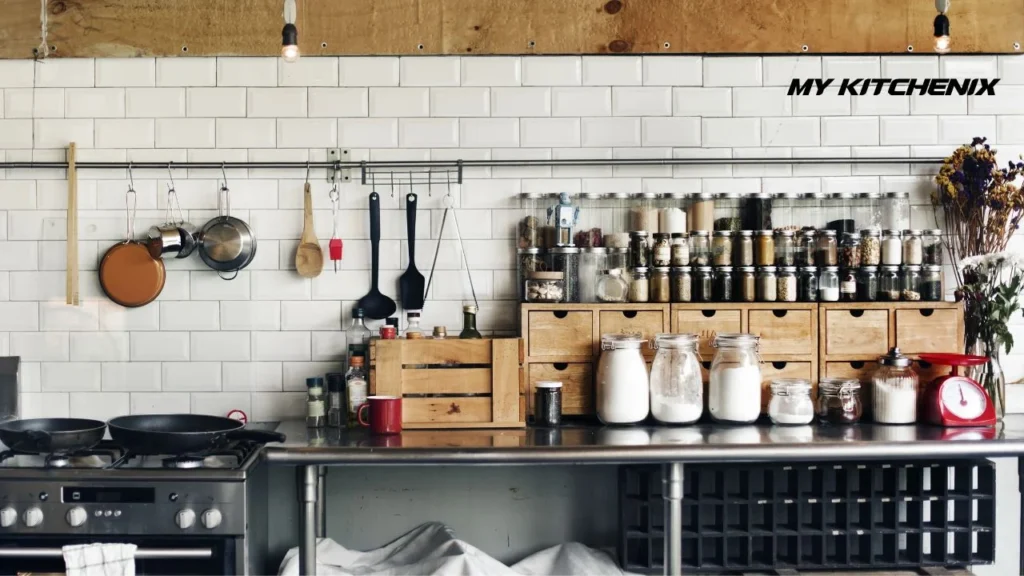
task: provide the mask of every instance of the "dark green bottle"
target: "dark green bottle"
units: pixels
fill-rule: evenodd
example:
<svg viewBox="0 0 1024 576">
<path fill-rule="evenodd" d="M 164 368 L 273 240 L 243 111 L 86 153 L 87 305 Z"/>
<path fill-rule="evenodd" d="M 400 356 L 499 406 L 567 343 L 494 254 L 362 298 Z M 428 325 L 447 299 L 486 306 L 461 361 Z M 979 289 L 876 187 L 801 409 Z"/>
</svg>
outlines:
<svg viewBox="0 0 1024 576">
<path fill-rule="evenodd" d="M 464 317 L 464 327 L 459 336 L 460 339 L 480 339 L 483 337 L 476 327 L 476 317 L 478 310 L 477 306 L 473 305 L 466 305 L 463 307 Z"/>
</svg>

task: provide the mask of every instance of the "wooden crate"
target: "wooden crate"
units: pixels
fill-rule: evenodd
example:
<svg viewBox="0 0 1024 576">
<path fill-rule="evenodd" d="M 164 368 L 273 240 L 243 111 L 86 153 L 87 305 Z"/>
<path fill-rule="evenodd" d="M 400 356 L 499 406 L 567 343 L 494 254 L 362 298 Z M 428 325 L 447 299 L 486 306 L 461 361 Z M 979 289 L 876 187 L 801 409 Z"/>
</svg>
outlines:
<svg viewBox="0 0 1024 576">
<path fill-rule="evenodd" d="M 370 346 L 370 394 L 403 397 L 403 427 L 409 429 L 483 428 L 524 428 L 526 412 L 522 364 L 523 360 L 523 340 L 516 338 L 461 340 L 456 339 L 388 340 L 373 339 Z"/>
</svg>

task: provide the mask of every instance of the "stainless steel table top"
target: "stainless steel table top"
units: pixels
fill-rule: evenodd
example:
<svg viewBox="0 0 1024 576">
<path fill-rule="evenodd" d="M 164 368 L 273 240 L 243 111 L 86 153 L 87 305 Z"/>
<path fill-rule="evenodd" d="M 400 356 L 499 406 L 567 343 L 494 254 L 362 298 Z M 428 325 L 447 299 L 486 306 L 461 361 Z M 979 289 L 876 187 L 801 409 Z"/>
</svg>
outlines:
<svg viewBox="0 0 1024 576">
<path fill-rule="evenodd" d="M 415 430 L 392 436 L 372 436 L 364 430 L 307 429 L 302 421 L 284 421 L 278 429 L 287 435 L 287 443 L 266 445 L 264 456 L 272 463 L 292 465 L 333 465 L 348 464 L 378 465 L 487 464 L 491 465 L 542 464 L 595 464 L 689 462 L 828 461 L 874 459 L 921 459 L 930 460 L 1024 455 L 1024 414 L 1012 415 L 993 428 L 977 429 L 879 425 L 782 427 L 765 425 L 731 426 L 705 424 L 686 427 L 610 427 L 595 425 L 509 430 Z"/>
</svg>

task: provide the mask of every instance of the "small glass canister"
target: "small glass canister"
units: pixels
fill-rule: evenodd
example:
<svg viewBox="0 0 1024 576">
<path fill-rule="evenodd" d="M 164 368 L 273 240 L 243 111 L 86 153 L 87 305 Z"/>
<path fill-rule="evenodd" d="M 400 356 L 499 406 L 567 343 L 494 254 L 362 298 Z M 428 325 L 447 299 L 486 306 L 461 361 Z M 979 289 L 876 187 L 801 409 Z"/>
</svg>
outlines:
<svg viewBox="0 0 1024 576">
<path fill-rule="evenodd" d="M 692 302 L 713 302 L 713 268 L 709 266 L 696 267 L 692 280 Z"/>
<path fill-rule="evenodd" d="M 541 248 L 545 247 L 543 234 L 541 229 L 546 218 L 545 212 L 546 208 L 542 206 L 543 194 L 539 193 L 523 193 L 519 194 L 520 217 L 517 225 L 518 237 L 517 246 L 521 249 Z"/>
<path fill-rule="evenodd" d="M 655 233 L 659 232 L 659 222 L 658 197 L 656 193 L 646 192 L 634 197 L 632 205 L 630 209 L 630 216 L 631 224 L 630 231 L 646 231 L 650 233 Z"/>
<path fill-rule="evenodd" d="M 796 267 L 790 266 L 778 267 L 777 286 L 777 301 L 782 302 L 795 302 L 797 299 L 797 288 Z"/>
<path fill-rule="evenodd" d="M 565 302 L 574 303 L 580 302 L 579 268 L 580 258 L 580 249 L 575 247 L 557 246 L 547 249 L 547 258 L 548 270 L 556 272 L 562 272 L 564 277 L 566 296 Z"/>
<path fill-rule="evenodd" d="M 817 414 L 819 422 L 836 425 L 846 425 L 858 423 L 863 414 L 863 404 L 860 397 L 861 385 L 856 379 L 836 378 L 824 378 L 819 381 L 817 407 Z"/>
<path fill-rule="evenodd" d="M 601 193 L 590 192 L 581 194 L 579 198 L 580 207 L 578 221 L 573 234 L 573 244 L 578 248 L 599 247 L 603 246 L 603 234 L 600 207 L 603 202 Z"/>
<path fill-rule="evenodd" d="M 714 222 L 714 230 L 721 230 L 738 231 L 742 228 L 740 195 L 735 192 L 719 192 L 714 194 L 716 213 L 717 217 Z"/>
<path fill-rule="evenodd" d="M 659 194 L 659 232 L 668 234 L 685 233 L 687 229 L 686 224 L 686 213 L 682 207 L 686 196 L 680 192 L 669 192 Z"/>
<path fill-rule="evenodd" d="M 882 220 L 881 225 L 883 229 L 892 229 L 899 230 L 909 227 L 910 219 L 910 210 L 909 193 L 905 192 L 890 192 L 882 195 L 881 202 L 881 208 Z"/>
<path fill-rule="evenodd" d="M 655 267 L 651 273 L 649 284 L 650 288 L 649 301 L 656 303 L 670 303 L 670 267 Z"/>
<path fill-rule="evenodd" d="M 768 407 L 768 413 L 772 422 L 777 425 L 806 425 L 813 421 L 815 413 L 815 408 L 811 398 L 811 385 L 809 381 L 804 379 L 797 379 L 784 378 L 773 380 L 770 385 L 771 397 Z"/>
<path fill-rule="evenodd" d="M 535 272 L 546 270 L 546 264 L 540 248 L 520 248 L 517 252 L 517 263 L 518 293 L 520 302 L 525 302 L 524 289 L 528 274 Z"/>
<path fill-rule="evenodd" d="M 612 268 L 599 272 L 595 284 L 595 294 L 597 302 L 608 303 L 622 303 L 628 301 L 629 287 L 629 282 L 622 275 L 623 270 L 619 268 Z"/>
<path fill-rule="evenodd" d="M 857 276 L 857 300 L 864 302 L 874 302 L 878 300 L 879 283 L 878 266 L 862 266 L 859 270 Z"/>
<path fill-rule="evenodd" d="M 928 265 L 937 265 L 941 266 L 943 262 L 944 245 L 942 241 L 942 230 L 936 229 L 924 231 L 922 236 L 923 252 L 923 264 Z"/>
<path fill-rule="evenodd" d="M 566 301 L 566 292 L 563 272 L 532 272 L 527 275 L 524 288 L 525 301 L 531 303 L 557 303 Z"/>
<path fill-rule="evenodd" d="M 628 294 L 629 296 L 629 301 L 633 303 L 645 303 L 649 302 L 650 295 L 649 270 L 647 267 L 633 267 Z"/>
<path fill-rule="evenodd" d="M 588 247 L 580 249 L 579 270 L 579 286 L 580 302 L 585 303 L 590 303 L 597 302 L 596 295 L 596 280 L 599 271 L 607 269 L 607 249 L 602 247 Z"/>
<path fill-rule="evenodd" d="M 871 229 L 865 229 L 860 232 L 861 236 L 860 245 L 860 254 L 861 260 L 860 265 L 867 266 L 878 266 L 881 261 L 881 242 L 880 238 L 881 234 L 879 230 Z"/>
<path fill-rule="evenodd" d="M 849 192 L 835 192 L 829 194 L 829 198 L 827 203 L 824 208 L 824 212 L 826 221 L 826 228 L 835 231 L 838 235 L 844 232 L 849 232 L 857 229 L 852 218 L 852 213 L 854 201 L 854 194 Z"/>
<path fill-rule="evenodd" d="M 879 281 L 878 300 L 883 301 L 894 302 L 899 301 L 902 289 L 899 266 L 881 266 L 879 272 Z"/>
<path fill-rule="evenodd" d="M 562 408 L 562 383 L 554 381 L 538 381 L 535 386 L 535 407 L 534 411 L 535 425 L 545 427 L 556 427 L 560 425 Z"/>
<path fill-rule="evenodd" d="M 632 231 L 630 234 L 630 263 L 632 267 L 646 267 L 650 266 L 650 248 L 649 233 L 646 231 Z"/>
<path fill-rule="evenodd" d="M 849 232 L 843 234 L 841 242 L 838 249 L 839 265 L 845 268 L 855 268 L 861 266 L 861 235 L 857 232 Z"/>
<path fill-rule="evenodd" d="M 717 302 L 729 302 L 733 300 L 734 289 L 733 282 L 733 267 L 729 266 L 715 267 L 713 283 L 714 300 Z"/>
<path fill-rule="evenodd" d="M 728 230 L 717 230 L 713 234 L 711 249 L 712 253 L 712 262 L 714 266 L 731 266 L 733 261 L 733 232 Z"/>
<path fill-rule="evenodd" d="M 795 230 L 777 230 L 774 235 L 775 253 L 775 264 L 778 266 L 795 266 L 795 251 L 796 247 L 795 236 Z"/>
<path fill-rule="evenodd" d="M 743 230 L 738 233 L 733 243 L 733 258 L 735 266 L 754 266 L 754 253 L 753 230 Z"/>
<path fill-rule="evenodd" d="M 665 267 L 671 265 L 671 235 L 667 233 L 655 233 L 653 244 L 651 250 L 651 259 L 655 267 Z"/>
<path fill-rule="evenodd" d="M 815 266 L 816 260 L 815 256 L 817 247 L 815 230 L 804 230 L 799 233 L 796 241 L 795 264 L 798 266 Z"/>
<path fill-rule="evenodd" d="M 801 302 L 817 302 L 818 298 L 818 269 L 814 266 L 805 266 L 799 268 L 798 279 L 798 300 Z"/>
<path fill-rule="evenodd" d="M 918 376 L 911 366 L 911 359 L 901 354 L 898 348 L 892 348 L 888 354 L 878 358 L 879 366 L 872 378 L 872 413 L 876 422 L 884 424 L 914 424 L 917 419 L 919 381 Z"/>
<path fill-rule="evenodd" d="M 921 301 L 921 266 L 915 265 L 903 265 L 901 271 L 902 276 L 901 287 L 901 299 L 905 301 Z"/>
<path fill-rule="evenodd" d="M 691 233 L 697 231 L 711 232 L 714 228 L 715 202 L 713 193 L 700 193 L 693 200 L 688 207 L 687 222 L 688 228 Z"/>
<path fill-rule="evenodd" d="M 686 233 L 672 233 L 671 238 L 671 245 L 670 254 L 671 266 L 688 266 L 690 262 L 689 240 Z"/>
<path fill-rule="evenodd" d="M 674 303 L 687 303 L 691 301 L 692 297 L 692 286 L 691 267 L 688 266 L 672 267 L 670 279 L 671 285 L 670 291 L 671 301 Z"/>
<path fill-rule="evenodd" d="M 923 262 L 923 251 L 922 230 L 912 230 L 908 229 L 903 231 L 903 265 L 921 265 Z"/>
<path fill-rule="evenodd" d="M 775 253 L 774 232 L 771 230 L 758 230 L 756 236 L 754 250 L 754 260 L 756 265 L 761 266 L 771 266 L 775 265 Z"/>
<path fill-rule="evenodd" d="M 816 255 L 815 259 L 818 266 L 837 266 L 838 262 L 837 254 L 838 248 L 836 231 L 831 229 L 825 229 L 817 231 L 816 240 Z"/>
<path fill-rule="evenodd" d="M 840 301 L 845 302 L 857 302 L 857 289 L 856 268 L 842 268 L 839 273 L 840 283 Z"/>
<path fill-rule="evenodd" d="M 891 229 L 887 229 L 882 232 L 881 241 L 881 264 L 887 266 L 899 266 L 902 262 L 902 236 L 900 230 Z"/>
<path fill-rule="evenodd" d="M 757 301 L 762 302 L 775 302 L 777 299 L 777 278 L 775 266 L 764 266 L 758 268 L 757 283 Z"/>
<path fill-rule="evenodd" d="M 710 232 L 706 230 L 696 230 L 690 233 L 690 264 L 693 266 L 706 266 L 710 264 L 710 247 L 709 236 Z"/>
<path fill-rule="evenodd" d="M 942 286 L 942 266 L 929 264 L 922 266 L 920 288 L 921 300 L 926 301 L 943 301 Z"/>
<path fill-rule="evenodd" d="M 771 214 L 772 218 L 770 222 L 762 227 L 765 228 L 798 230 L 799 226 L 796 221 L 795 216 L 795 211 L 800 195 L 796 192 L 777 192 L 772 194 L 772 209 Z"/>
<path fill-rule="evenodd" d="M 741 227 L 745 230 L 751 230 L 770 229 L 780 224 L 773 224 L 773 219 L 781 216 L 779 212 L 775 207 L 772 194 L 766 193 L 756 193 L 744 197 L 741 219 Z"/>
<path fill-rule="evenodd" d="M 855 194 L 853 205 L 852 218 L 859 228 L 880 231 L 882 219 L 880 200 L 880 194 L 876 192 L 862 192 Z"/>
<path fill-rule="evenodd" d="M 629 225 L 628 220 L 628 213 L 631 197 L 628 193 L 620 192 L 604 194 L 605 215 L 608 219 L 604 229 L 604 245 L 608 248 L 628 248 L 630 240 L 628 232 Z"/>
<path fill-rule="evenodd" d="M 818 286 L 818 300 L 822 302 L 837 302 L 839 299 L 839 284 L 838 267 L 834 266 L 820 267 Z"/>
<path fill-rule="evenodd" d="M 756 272 L 754 266 L 744 266 L 737 268 L 735 283 L 735 300 L 742 302 L 756 302 Z"/>
</svg>

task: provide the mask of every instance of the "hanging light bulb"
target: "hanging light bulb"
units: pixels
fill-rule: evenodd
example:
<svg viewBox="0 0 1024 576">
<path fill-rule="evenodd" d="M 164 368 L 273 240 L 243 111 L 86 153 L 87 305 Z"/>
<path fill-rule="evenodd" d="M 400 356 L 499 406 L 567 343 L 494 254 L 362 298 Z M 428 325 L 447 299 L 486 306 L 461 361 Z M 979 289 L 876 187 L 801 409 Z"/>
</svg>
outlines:
<svg viewBox="0 0 1024 576">
<path fill-rule="evenodd" d="M 298 35 L 297 28 L 294 23 L 296 19 L 296 9 L 295 0 L 285 0 L 283 17 L 284 15 L 285 24 L 282 30 L 282 45 L 281 54 L 283 59 L 287 62 L 295 62 L 299 57 L 300 53 L 298 45 Z"/>
<path fill-rule="evenodd" d="M 935 5 L 939 13 L 935 18 L 933 23 L 934 33 L 934 49 L 936 53 L 945 54 L 951 50 L 950 25 L 949 19 L 946 15 L 950 4 L 949 0 L 936 0 Z"/>
</svg>

